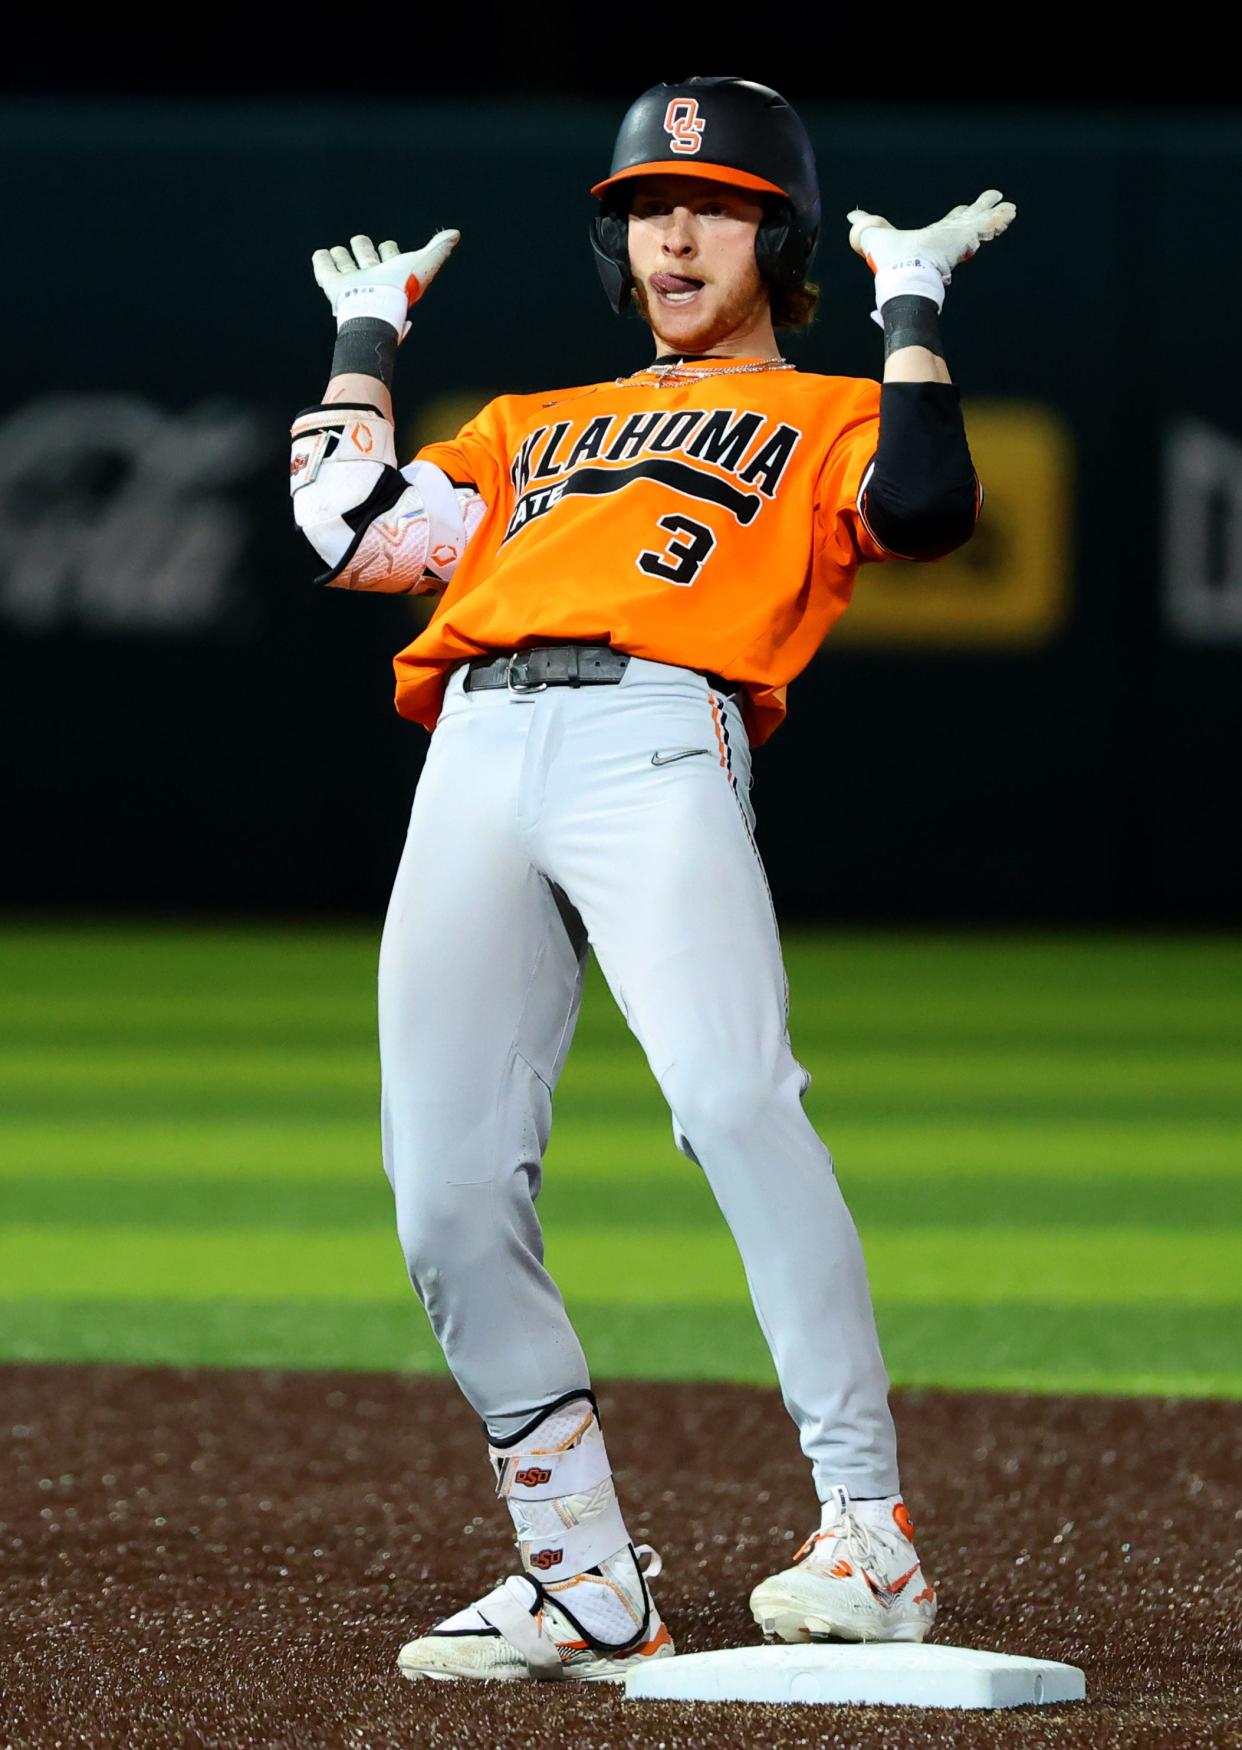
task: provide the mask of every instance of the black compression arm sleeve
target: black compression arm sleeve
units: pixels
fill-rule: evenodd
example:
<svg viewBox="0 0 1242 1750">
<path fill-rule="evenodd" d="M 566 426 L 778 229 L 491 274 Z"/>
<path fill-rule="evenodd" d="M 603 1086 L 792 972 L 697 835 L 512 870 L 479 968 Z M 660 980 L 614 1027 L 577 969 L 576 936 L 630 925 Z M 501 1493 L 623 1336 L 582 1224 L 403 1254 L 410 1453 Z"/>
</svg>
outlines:
<svg viewBox="0 0 1242 1750">
<path fill-rule="evenodd" d="M 897 382 L 882 385 L 879 442 L 862 498 L 863 521 L 880 545 L 897 555 L 921 560 L 939 557 L 964 543 L 973 532 L 978 508 L 978 484 L 967 443 L 957 385 L 931 382 Z"/>
</svg>

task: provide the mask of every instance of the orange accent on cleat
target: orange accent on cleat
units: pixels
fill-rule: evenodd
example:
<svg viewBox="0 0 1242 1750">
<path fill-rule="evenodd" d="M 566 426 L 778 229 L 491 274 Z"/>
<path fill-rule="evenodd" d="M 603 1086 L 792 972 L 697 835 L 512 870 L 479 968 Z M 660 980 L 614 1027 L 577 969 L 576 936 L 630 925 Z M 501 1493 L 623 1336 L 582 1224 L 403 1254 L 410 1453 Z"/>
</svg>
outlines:
<svg viewBox="0 0 1242 1750">
<path fill-rule="evenodd" d="M 911 1579 L 919 1570 L 920 1564 L 916 1562 L 909 1570 L 886 1586 L 880 1586 L 869 1573 L 863 1570 L 863 1576 L 872 1592 L 881 1602 L 890 1603 L 897 1598 Z"/>
<path fill-rule="evenodd" d="M 911 1543 L 915 1540 L 915 1528 L 904 1502 L 898 1502 L 893 1511 L 893 1518 L 899 1530 Z"/>
<path fill-rule="evenodd" d="M 647 1657 L 657 1652 L 661 1647 L 672 1644 L 672 1638 L 667 1626 L 662 1623 L 656 1635 L 638 1651 L 640 1656 Z"/>
<path fill-rule="evenodd" d="M 852 1565 L 843 1558 L 837 1561 L 830 1570 L 831 1576 L 837 1578 L 849 1578 L 854 1572 Z"/>
<path fill-rule="evenodd" d="M 934 1603 L 935 1599 L 935 1594 L 934 1589 L 929 1583 L 921 1593 L 915 1596 L 912 1602 L 917 1605 L 927 1602 Z"/>
</svg>

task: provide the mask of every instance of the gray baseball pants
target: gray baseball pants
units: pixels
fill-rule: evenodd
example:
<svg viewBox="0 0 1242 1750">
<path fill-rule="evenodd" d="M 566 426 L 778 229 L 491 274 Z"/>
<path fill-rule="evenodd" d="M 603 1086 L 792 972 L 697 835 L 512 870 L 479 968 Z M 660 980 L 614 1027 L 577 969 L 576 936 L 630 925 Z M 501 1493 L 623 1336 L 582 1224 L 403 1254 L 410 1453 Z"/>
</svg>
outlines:
<svg viewBox="0 0 1242 1750">
<path fill-rule="evenodd" d="M 784 968 L 768 888 L 751 833 L 749 751 L 739 709 L 691 671 L 634 659 L 618 685 L 517 692 L 463 690 L 464 668 L 454 672 L 417 792 L 383 935 L 379 986 L 383 1151 L 408 1271 L 457 1382 L 494 1437 L 510 1436 L 543 1404 L 590 1383 L 586 1360 L 544 1259 L 536 1202 L 555 1086 L 573 1035 L 588 941 L 670 1107 L 680 1147 L 701 1166 L 739 1249 L 757 1316 L 822 1499 L 837 1482 L 864 1498 L 899 1490 L 894 1433 L 861 1248 L 826 1149 L 802 1109 L 806 1075 L 789 1048 Z"/>
</svg>

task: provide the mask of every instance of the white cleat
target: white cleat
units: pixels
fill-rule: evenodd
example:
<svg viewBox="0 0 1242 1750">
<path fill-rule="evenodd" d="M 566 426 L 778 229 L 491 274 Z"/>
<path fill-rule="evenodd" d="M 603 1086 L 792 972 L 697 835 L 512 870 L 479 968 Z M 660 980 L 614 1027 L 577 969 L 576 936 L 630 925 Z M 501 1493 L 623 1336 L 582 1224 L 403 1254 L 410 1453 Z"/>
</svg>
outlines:
<svg viewBox="0 0 1242 1750">
<path fill-rule="evenodd" d="M 934 1623 L 936 1609 L 935 1590 L 923 1575 L 913 1543 L 914 1528 L 903 1503 L 877 1513 L 868 1503 L 852 1503 L 847 1490 L 838 1486 L 824 1504 L 820 1528 L 796 1554 L 793 1566 L 761 1582 L 750 1595 L 751 1612 L 765 1637 L 793 1643 L 823 1640 L 855 1642 L 922 1642 Z"/>
<path fill-rule="evenodd" d="M 448 1618 L 401 1649 L 397 1666 L 410 1679 L 518 1681 L 535 1679 L 622 1682 L 630 1669 L 674 1653 L 672 1640 L 646 1585 L 661 1570 L 658 1556 L 647 1545 L 618 1553 L 592 1571 L 546 1586 L 529 1575 L 512 1575 L 476 1604 Z"/>
</svg>

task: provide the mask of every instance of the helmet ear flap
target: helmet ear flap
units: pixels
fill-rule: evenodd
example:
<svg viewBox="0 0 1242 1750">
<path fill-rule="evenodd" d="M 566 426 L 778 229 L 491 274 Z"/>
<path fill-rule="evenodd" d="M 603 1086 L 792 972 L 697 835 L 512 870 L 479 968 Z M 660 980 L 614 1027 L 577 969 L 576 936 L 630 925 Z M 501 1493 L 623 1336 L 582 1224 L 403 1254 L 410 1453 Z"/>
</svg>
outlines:
<svg viewBox="0 0 1242 1750">
<path fill-rule="evenodd" d="M 608 204 L 594 215 L 591 224 L 591 242 L 603 288 L 611 306 L 616 314 L 622 314 L 630 302 L 632 278 L 629 256 L 628 215 L 616 205 Z"/>
<path fill-rule="evenodd" d="M 772 201 L 756 235 L 756 260 L 761 274 L 767 282 L 781 289 L 791 289 L 802 284 L 817 241 L 818 231 L 807 232 L 799 223 L 793 205 L 787 200 Z"/>
</svg>

